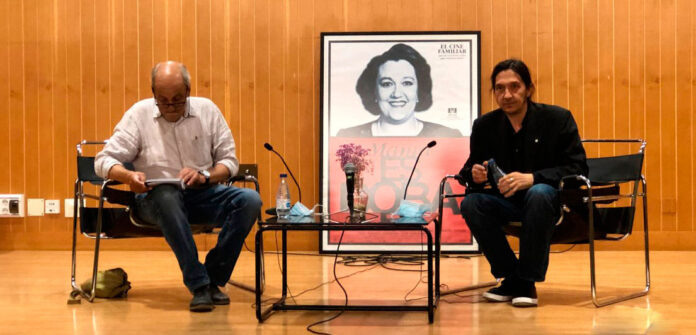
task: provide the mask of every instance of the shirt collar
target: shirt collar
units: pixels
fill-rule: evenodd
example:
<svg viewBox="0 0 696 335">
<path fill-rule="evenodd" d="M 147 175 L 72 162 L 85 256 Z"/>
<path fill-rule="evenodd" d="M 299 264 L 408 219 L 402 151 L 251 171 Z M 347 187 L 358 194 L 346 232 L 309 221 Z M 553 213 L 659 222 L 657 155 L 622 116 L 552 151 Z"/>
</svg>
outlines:
<svg viewBox="0 0 696 335">
<path fill-rule="evenodd" d="M 522 133 L 527 127 L 529 123 L 530 115 L 530 109 L 528 108 L 523 119 L 521 127 L 518 133 Z M 512 125 L 509 119 L 510 118 L 505 117 L 505 129 L 509 132 L 513 134 L 516 134 Z"/>
</svg>

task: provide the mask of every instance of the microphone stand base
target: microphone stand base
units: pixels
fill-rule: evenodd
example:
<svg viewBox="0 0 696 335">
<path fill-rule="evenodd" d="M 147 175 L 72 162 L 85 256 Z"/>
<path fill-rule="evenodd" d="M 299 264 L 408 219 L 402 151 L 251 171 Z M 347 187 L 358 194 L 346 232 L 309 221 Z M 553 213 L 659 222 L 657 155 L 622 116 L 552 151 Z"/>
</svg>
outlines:
<svg viewBox="0 0 696 335">
<path fill-rule="evenodd" d="M 374 213 L 355 211 L 351 214 L 351 212 L 347 209 L 342 210 L 328 214 L 328 221 L 332 223 L 367 223 L 372 222 L 378 219 L 379 215 Z"/>
</svg>

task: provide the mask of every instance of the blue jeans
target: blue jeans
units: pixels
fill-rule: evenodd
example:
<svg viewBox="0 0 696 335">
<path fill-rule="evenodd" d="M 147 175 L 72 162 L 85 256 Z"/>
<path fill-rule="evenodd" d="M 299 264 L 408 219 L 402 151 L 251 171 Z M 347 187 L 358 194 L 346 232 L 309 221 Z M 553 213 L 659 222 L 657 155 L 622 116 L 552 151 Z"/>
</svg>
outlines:
<svg viewBox="0 0 696 335">
<path fill-rule="evenodd" d="M 171 185 L 160 185 L 145 193 L 136 195 L 135 211 L 140 219 L 159 225 L 166 240 L 174 252 L 182 272 L 184 283 L 191 292 L 198 288 L 212 283 L 223 287 L 229 279 L 241 251 L 245 239 L 257 218 L 261 205 L 260 195 L 254 190 L 217 184 L 206 188 L 195 189 L 191 188 L 182 191 Z M 215 247 L 208 252 L 204 264 L 200 263 L 190 224 L 194 223 L 220 224 L 221 228 Z"/>
<path fill-rule="evenodd" d="M 481 249 L 491 266 L 491 273 L 497 278 L 515 277 L 530 281 L 544 281 L 548 266 L 550 242 L 559 214 L 559 198 L 557 189 L 547 184 L 536 184 L 527 190 L 523 197 L 515 197 L 518 201 L 511 201 L 498 194 L 472 193 L 467 195 L 462 202 L 461 207 L 462 214 Z M 509 244 L 502 227 L 512 221 L 521 221 L 522 225 L 520 238 L 519 261 L 516 257 Z"/>
</svg>

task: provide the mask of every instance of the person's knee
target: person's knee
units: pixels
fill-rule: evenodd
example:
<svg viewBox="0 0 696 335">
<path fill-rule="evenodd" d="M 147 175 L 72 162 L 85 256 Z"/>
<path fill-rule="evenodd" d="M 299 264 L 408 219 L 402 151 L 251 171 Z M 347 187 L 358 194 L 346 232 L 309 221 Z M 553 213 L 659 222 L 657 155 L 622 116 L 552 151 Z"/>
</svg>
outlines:
<svg viewBox="0 0 696 335">
<path fill-rule="evenodd" d="M 250 189 L 245 189 L 243 196 L 243 204 L 247 209 L 251 211 L 256 212 L 260 211 L 262 205 L 262 201 L 258 192 Z"/>
<path fill-rule="evenodd" d="M 547 184 L 536 184 L 531 187 L 527 192 L 525 198 L 525 202 L 528 206 L 530 204 L 539 205 L 553 205 L 557 202 L 558 196 L 558 190 L 555 188 Z"/>
<path fill-rule="evenodd" d="M 160 185 L 149 191 L 148 197 L 155 207 L 159 216 L 171 214 L 176 212 L 180 209 L 184 209 L 184 201 L 183 192 L 176 187 L 171 185 Z"/>
<path fill-rule="evenodd" d="M 553 220 L 544 220 L 536 224 L 544 224 L 553 225 L 560 212 L 559 203 L 559 195 L 558 190 L 551 186 L 546 184 L 538 184 L 529 189 L 525 197 L 525 202 L 524 211 L 526 212 L 525 217 L 531 214 L 537 217 L 543 217 L 548 216 Z"/>
<path fill-rule="evenodd" d="M 477 193 L 473 193 L 468 195 L 462 200 L 461 205 L 461 213 L 465 220 L 469 221 L 472 215 L 475 215 L 475 213 L 479 213 L 486 205 L 486 195 Z"/>
<path fill-rule="evenodd" d="M 151 224 L 155 224 L 161 227 L 182 227 L 187 223 L 185 215 L 185 207 L 183 197 L 183 192 L 176 187 L 171 185 L 161 185 L 154 188 L 148 192 L 144 199 L 139 200 L 137 205 L 133 209 L 136 216 L 141 220 Z"/>
<path fill-rule="evenodd" d="M 163 207 L 166 207 L 172 205 L 177 205 L 183 202 L 183 192 L 176 187 L 171 185 L 160 185 L 151 190 L 149 195 L 152 201 Z"/>
<path fill-rule="evenodd" d="M 262 205 L 262 201 L 260 197 L 259 193 L 254 190 L 246 188 L 239 188 L 235 190 L 238 192 L 235 200 L 228 203 L 228 210 L 232 211 L 236 209 L 241 210 L 247 213 L 255 215 L 260 211 Z"/>
<path fill-rule="evenodd" d="M 470 211 L 480 208 L 485 205 L 487 195 L 478 193 L 473 193 L 465 196 L 461 203 L 461 208 L 463 212 L 465 210 Z"/>
</svg>

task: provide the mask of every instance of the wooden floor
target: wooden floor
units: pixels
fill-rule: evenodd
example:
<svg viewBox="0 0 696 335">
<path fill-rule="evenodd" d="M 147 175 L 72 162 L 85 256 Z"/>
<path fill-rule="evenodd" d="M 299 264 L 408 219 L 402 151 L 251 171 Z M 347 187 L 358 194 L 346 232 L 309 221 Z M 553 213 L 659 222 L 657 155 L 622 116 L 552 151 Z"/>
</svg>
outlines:
<svg viewBox="0 0 696 335">
<path fill-rule="evenodd" d="M 61 251 L 0 251 L 0 334 L 137 334 L 166 333 L 303 334 L 307 325 L 334 313 L 297 311 L 276 313 L 262 325 L 256 322 L 253 306 L 254 295 L 229 285 L 225 288 L 231 296 L 231 305 L 219 307 L 210 313 L 196 314 L 188 312 L 189 293 L 183 286 L 175 259 L 170 252 L 132 251 L 104 251 L 101 258 L 102 269 L 121 266 L 128 272 L 132 287 L 128 299 L 84 301 L 78 305 L 68 305 L 70 253 Z M 598 309 L 591 304 L 589 288 L 589 260 L 585 251 L 570 251 L 552 255 L 547 281 L 538 285 L 540 307 L 520 309 L 508 305 L 481 302 L 480 291 L 444 297 L 436 311 L 434 324 L 428 324 L 425 312 L 349 312 L 317 329 L 334 334 L 655 334 L 696 334 L 696 252 L 651 252 L 653 286 L 649 296 Z M 420 272 L 399 272 L 376 266 L 350 267 L 340 265 L 337 269 L 339 277 L 363 271 L 341 281 L 348 291 L 351 302 L 396 303 L 423 304 L 427 286 L 421 283 L 404 301 L 405 295 L 419 282 Z M 289 259 L 290 287 L 298 302 L 309 303 L 324 299 L 340 303 L 344 296 L 335 284 L 321 286 L 315 290 L 302 293 L 332 278 L 333 257 L 292 255 Z M 600 295 L 640 287 L 643 279 L 640 266 L 643 258 L 640 252 L 603 251 L 598 258 Z M 491 281 L 485 259 L 444 258 L 442 264 L 443 284 L 456 287 L 479 281 Z M 281 289 L 276 254 L 266 254 L 267 276 L 266 297 L 276 296 Z M 233 279 L 253 284 L 253 254 L 244 251 Z M 86 279 L 89 271 L 90 253 L 80 252 L 78 278 Z M 400 266 L 400 269 L 421 270 L 419 265 Z"/>
</svg>

